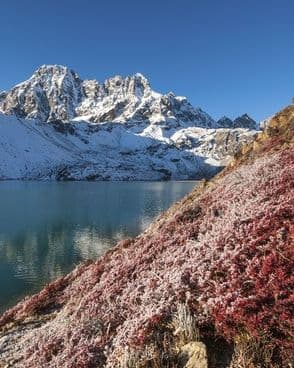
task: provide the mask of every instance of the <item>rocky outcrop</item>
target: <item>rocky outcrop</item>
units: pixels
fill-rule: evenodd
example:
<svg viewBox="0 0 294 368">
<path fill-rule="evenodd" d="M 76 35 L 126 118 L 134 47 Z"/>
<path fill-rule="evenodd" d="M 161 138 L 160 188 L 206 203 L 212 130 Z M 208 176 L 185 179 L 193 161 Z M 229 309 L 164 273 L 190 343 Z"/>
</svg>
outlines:
<svg viewBox="0 0 294 368">
<path fill-rule="evenodd" d="M 234 122 L 229 118 L 225 116 L 224 116 L 218 120 L 217 123 L 220 126 L 224 128 L 233 128 Z"/>
<path fill-rule="evenodd" d="M 253 129 L 257 129 L 257 125 L 255 121 L 251 118 L 247 115 L 249 114 L 245 114 L 237 118 L 233 121 L 233 127 L 236 128 L 242 128 Z"/>
<path fill-rule="evenodd" d="M 2 112 L 12 114 L 22 118 L 35 118 L 44 121 L 61 120 L 66 121 L 74 118 L 76 106 L 81 102 L 83 94 L 82 81 L 75 72 L 65 67 L 59 66 L 42 66 L 35 72 L 29 80 L 19 84 L 10 91 L 6 93 L 4 98 L 0 99 L 0 109 Z"/>
<path fill-rule="evenodd" d="M 220 119 L 217 121 L 217 125 L 224 128 L 240 128 L 253 129 L 258 129 L 257 124 L 248 114 L 243 114 L 242 116 L 238 117 L 234 120 L 232 120 L 229 118 L 225 116 Z"/>
</svg>

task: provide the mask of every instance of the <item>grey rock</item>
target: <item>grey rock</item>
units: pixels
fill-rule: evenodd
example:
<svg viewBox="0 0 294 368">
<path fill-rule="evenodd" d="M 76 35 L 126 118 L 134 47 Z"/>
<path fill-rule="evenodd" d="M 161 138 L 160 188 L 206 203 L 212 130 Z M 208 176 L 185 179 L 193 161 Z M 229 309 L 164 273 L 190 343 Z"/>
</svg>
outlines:
<svg viewBox="0 0 294 368">
<path fill-rule="evenodd" d="M 233 123 L 233 127 L 235 128 L 239 128 L 254 129 L 252 130 L 257 129 L 257 123 L 247 114 L 245 114 L 235 119 Z"/>
</svg>

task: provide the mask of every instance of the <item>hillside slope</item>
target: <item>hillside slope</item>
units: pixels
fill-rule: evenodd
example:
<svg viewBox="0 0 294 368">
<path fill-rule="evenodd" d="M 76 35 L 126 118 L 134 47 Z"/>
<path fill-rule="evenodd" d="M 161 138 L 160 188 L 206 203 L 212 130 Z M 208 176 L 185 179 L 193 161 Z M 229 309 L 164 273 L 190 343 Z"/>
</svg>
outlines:
<svg viewBox="0 0 294 368">
<path fill-rule="evenodd" d="M 294 176 L 294 107 L 290 106 L 275 116 L 253 144 L 246 146 L 231 165 L 212 180 L 203 184 L 161 216 L 146 232 L 134 239 L 123 241 L 97 261 L 80 266 L 70 274 L 49 285 L 38 294 L 25 300 L 4 314 L 0 320 L 0 361 L 3 366 L 30 367 L 183 367 L 183 352 L 190 343 L 200 340 L 205 343 L 208 350 L 209 367 L 290 367 L 293 360 L 293 298 Z"/>
</svg>

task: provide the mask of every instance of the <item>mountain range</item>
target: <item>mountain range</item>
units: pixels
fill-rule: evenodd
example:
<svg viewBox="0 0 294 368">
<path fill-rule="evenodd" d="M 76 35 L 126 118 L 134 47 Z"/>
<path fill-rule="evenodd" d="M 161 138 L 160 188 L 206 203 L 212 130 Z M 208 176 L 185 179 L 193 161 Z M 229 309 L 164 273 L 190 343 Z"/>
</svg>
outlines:
<svg viewBox="0 0 294 368">
<path fill-rule="evenodd" d="M 173 93 L 161 94 L 154 91 L 145 77 L 139 73 L 126 77 L 116 76 L 108 79 L 101 83 L 95 80 L 84 80 L 74 71 L 64 66 L 54 65 L 44 65 L 34 72 L 30 78 L 7 91 L 0 93 L 0 152 L 2 159 L 0 165 L 0 179 L 78 180 L 146 180 L 197 179 L 210 176 L 226 165 L 242 144 L 252 141 L 258 130 L 257 123 L 246 114 L 233 120 L 224 117 L 217 121 L 201 109 L 193 107 L 185 97 L 177 96 Z"/>
</svg>

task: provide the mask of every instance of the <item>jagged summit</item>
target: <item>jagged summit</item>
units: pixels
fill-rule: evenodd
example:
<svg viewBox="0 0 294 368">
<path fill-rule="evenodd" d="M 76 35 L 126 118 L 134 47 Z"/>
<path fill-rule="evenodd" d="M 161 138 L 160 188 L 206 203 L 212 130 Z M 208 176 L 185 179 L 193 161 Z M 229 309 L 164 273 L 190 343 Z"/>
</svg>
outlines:
<svg viewBox="0 0 294 368">
<path fill-rule="evenodd" d="M 56 89 L 62 89 L 63 87 L 62 93 L 68 93 L 68 87 L 72 84 L 75 88 L 79 88 L 83 81 L 77 73 L 73 70 L 65 66 L 59 65 L 43 65 L 37 69 L 28 80 L 21 83 L 14 88 L 24 85 L 29 87 L 30 81 L 34 86 L 38 85 L 45 91 L 51 88 L 51 90 Z"/>
<path fill-rule="evenodd" d="M 67 121 L 77 118 L 85 119 L 95 122 L 125 122 L 129 121 L 154 123 L 170 119 L 173 123 L 188 122 L 193 125 L 198 125 L 208 127 L 213 126 L 214 120 L 199 109 L 194 109 L 186 100 L 171 93 L 164 95 L 153 91 L 147 78 L 142 73 L 137 73 L 131 76 L 124 77 L 117 75 L 101 83 L 95 80 L 82 80 L 76 72 L 64 66 L 58 65 L 43 65 L 34 72 L 28 80 L 19 84 L 3 96 L 0 102 L 0 111 L 26 118 L 35 118 L 47 122 L 57 120 Z"/>
<path fill-rule="evenodd" d="M 224 116 L 218 120 L 217 123 L 220 126 L 226 128 L 232 128 L 233 126 L 233 120 L 232 120 L 226 116 Z"/>
<path fill-rule="evenodd" d="M 36 70 L 33 74 L 33 75 L 40 74 L 38 75 L 43 75 L 47 73 L 55 73 L 64 74 L 68 73 L 77 74 L 74 70 L 66 66 L 57 64 L 44 64 L 37 68 Z"/>
<path fill-rule="evenodd" d="M 224 116 L 217 121 L 217 123 L 220 127 L 227 128 L 231 128 L 235 129 L 238 128 L 253 129 L 257 129 L 257 123 L 246 113 L 242 115 L 233 120 L 231 119 L 226 116 Z"/>
<path fill-rule="evenodd" d="M 37 119 L 46 122 L 59 120 L 66 122 L 74 119 L 79 120 L 86 120 L 98 123 L 99 122 L 139 123 L 154 124 L 165 122 L 171 127 L 184 126 L 196 126 L 208 128 L 227 127 L 225 124 L 217 123 L 209 115 L 199 108 L 194 108 L 185 97 L 177 96 L 173 93 L 161 94 L 154 91 L 146 77 L 140 73 L 125 77 L 118 75 L 108 79 L 101 83 L 96 80 L 84 80 L 73 70 L 63 65 L 41 65 L 29 79 L 17 85 L 9 91 L 0 94 L 0 111 L 6 114 L 12 114 L 22 118 Z M 238 120 L 238 127 L 242 127 L 243 121 L 246 128 L 252 129 L 248 119 Z"/>
<path fill-rule="evenodd" d="M 149 84 L 148 78 L 146 77 L 145 76 L 145 75 L 139 72 L 138 72 L 133 75 L 133 76 L 139 80 L 145 81 L 145 82 Z"/>
<path fill-rule="evenodd" d="M 76 105 L 80 103 L 83 95 L 82 82 L 81 78 L 72 70 L 66 67 L 58 65 L 43 65 L 35 71 L 29 79 L 17 85 L 5 94 L 5 95 L 0 101 L 0 111 L 6 113 L 15 115 L 22 118 L 35 118 L 44 121 L 50 121 L 59 119 L 65 121 L 69 120 L 75 117 L 75 111 Z"/>
<path fill-rule="evenodd" d="M 140 73 L 125 77 L 117 75 L 100 82 L 94 79 L 83 80 L 75 71 L 60 65 L 43 65 L 35 71 L 29 79 L 17 85 L 9 91 L 0 94 L 0 179 L 100 180 L 155 180 L 201 178 L 211 176 L 229 161 L 243 143 L 251 141 L 256 133 L 252 128 L 254 122 L 246 115 L 233 121 L 224 119 L 217 122 L 200 108 L 193 107 L 185 97 L 177 96 L 172 92 L 161 94 L 153 90 L 147 78 Z"/>
<path fill-rule="evenodd" d="M 256 129 L 257 127 L 257 123 L 246 113 L 241 116 L 235 119 L 234 122 L 234 128 L 241 128 Z"/>
</svg>

